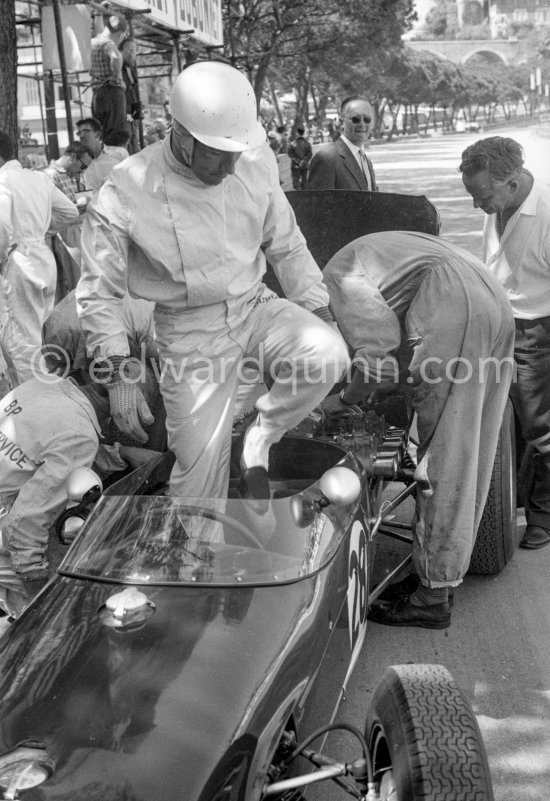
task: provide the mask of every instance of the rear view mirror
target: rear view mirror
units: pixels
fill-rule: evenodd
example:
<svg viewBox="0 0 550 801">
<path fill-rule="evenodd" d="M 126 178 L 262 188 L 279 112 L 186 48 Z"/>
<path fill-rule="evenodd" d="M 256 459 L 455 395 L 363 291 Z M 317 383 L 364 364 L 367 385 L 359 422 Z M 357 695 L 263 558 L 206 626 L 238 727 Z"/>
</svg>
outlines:
<svg viewBox="0 0 550 801">
<path fill-rule="evenodd" d="M 96 500 L 100 496 L 103 489 L 102 482 L 99 476 L 92 470 L 88 468 L 75 468 L 69 475 L 66 481 L 66 488 L 69 499 L 75 503 L 79 503 L 84 500 L 89 499 L 91 494 L 97 494 Z"/>
<path fill-rule="evenodd" d="M 293 496 L 290 500 L 291 515 L 296 525 L 303 529 L 313 522 L 318 512 L 330 505 L 338 507 L 349 505 L 359 498 L 361 491 L 361 484 L 359 476 L 349 468 L 341 466 L 336 466 L 325 472 L 319 482 L 320 498 L 315 499 L 309 498 L 302 494 Z"/>
<path fill-rule="evenodd" d="M 70 504 L 67 508 L 58 518 L 55 523 L 55 529 L 61 544 L 68 545 L 73 541 L 88 516 L 91 508 L 101 495 L 103 488 L 101 479 L 94 471 L 88 468 L 78 468 L 70 472 L 66 482 L 66 489 Z"/>
<path fill-rule="evenodd" d="M 322 504 L 324 506 L 332 504 L 338 507 L 347 505 L 357 500 L 361 491 L 361 484 L 359 476 L 349 468 L 341 466 L 337 466 L 330 469 L 324 473 L 320 480 L 319 485 L 323 498 L 326 502 Z"/>
</svg>

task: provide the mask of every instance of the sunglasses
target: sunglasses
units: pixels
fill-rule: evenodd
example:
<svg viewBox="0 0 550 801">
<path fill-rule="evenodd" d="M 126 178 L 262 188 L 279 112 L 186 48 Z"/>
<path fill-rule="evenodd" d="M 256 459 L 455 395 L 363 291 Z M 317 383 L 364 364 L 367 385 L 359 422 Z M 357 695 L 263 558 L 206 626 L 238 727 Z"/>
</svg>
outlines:
<svg viewBox="0 0 550 801">
<path fill-rule="evenodd" d="M 371 117 L 370 117 L 366 115 L 354 115 L 354 116 L 346 118 L 346 119 L 350 120 L 353 124 L 358 124 L 362 121 L 368 124 L 369 123 L 371 122 Z"/>
<path fill-rule="evenodd" d="M 91 129 L 78 129 L 77 132 L 77 136 L 80 136 L 81 134 L 88 133 L 93 133 L 95 132 Z"/>
<path fill-rule="evenodd" d="M 78 160 L 82 171 L 86 170 L 88 168 L 89 164 L 85 162 L 79 157 L 78 156 Z"/>
</svg>

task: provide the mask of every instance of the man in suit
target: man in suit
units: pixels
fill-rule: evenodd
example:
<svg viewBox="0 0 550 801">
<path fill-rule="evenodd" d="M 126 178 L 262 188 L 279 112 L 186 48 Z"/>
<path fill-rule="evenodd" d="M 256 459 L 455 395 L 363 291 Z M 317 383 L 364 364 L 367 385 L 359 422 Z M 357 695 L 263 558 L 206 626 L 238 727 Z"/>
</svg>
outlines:
<svg viewBox="0 0 550 801">
<path fill-rule="evenodd" d="M 350 96 L 343 101 L 340 108 L 340 120 L 342 127 L 342 134 L 336 141 L 319 148 L 311 160 L 308 181 L 308 189 L 323 190 L 337 189 L 378 191 L 372 164 L 364 152 L 364 146 L 370 133 L 373 116 L 372 108 L 368 100 L 360 96 Z"/>
</svg>

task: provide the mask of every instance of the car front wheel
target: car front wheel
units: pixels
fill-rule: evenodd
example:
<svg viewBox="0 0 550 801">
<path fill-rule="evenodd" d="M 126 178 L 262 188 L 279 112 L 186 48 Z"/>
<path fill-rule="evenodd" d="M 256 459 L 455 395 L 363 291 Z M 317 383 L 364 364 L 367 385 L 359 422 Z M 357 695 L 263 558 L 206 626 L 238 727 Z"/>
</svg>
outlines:
<svg viewBox="0 0 550 801">
<path fill-rule="evenodd" d="M 380 801 L 493 801 L 492 787 L 486 755 L 475 716 L 470 705 L 448 671 L 440 665 L 398 665 L 388 667 L 376 689 L 368 708 L 365 734 L 373 762 L 375 780 L 378 786 Z"/>
</svg>

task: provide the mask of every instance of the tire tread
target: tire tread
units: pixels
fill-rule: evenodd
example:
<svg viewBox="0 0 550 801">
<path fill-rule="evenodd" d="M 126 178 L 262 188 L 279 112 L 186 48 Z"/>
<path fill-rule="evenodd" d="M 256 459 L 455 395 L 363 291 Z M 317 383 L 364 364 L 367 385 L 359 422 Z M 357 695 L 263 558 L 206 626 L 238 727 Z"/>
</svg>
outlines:
<svg viewBox="0 0 550 801">
<path fill-rule="evenodd" d="M 398 716 L 404 739 L 412 785 L 402 796 L 408 801 L 494 801 L 487 761 L 477 721 L 469 703 L 447 670 L 442 665 L 397 665 L 388 668 L 373 697 L 367 719 L 383 721 L 391 707 Z M 387 723 L 382 728 L 396 731 L 394 720 L 393 725 Z M 394 766 L 394 773 L 403 770 L 403 765 Z M 388 705 L 388 692 L 394 703 Z"/>
</svg>

